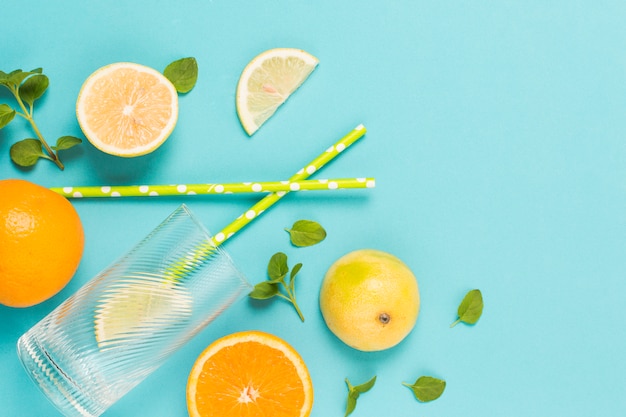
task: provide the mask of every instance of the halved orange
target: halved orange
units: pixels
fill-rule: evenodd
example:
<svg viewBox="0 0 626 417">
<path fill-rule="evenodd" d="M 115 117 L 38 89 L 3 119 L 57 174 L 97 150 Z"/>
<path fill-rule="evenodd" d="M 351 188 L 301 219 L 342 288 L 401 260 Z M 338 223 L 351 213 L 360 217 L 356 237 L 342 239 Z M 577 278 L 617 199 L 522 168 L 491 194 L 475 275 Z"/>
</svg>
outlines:
<svg viewBox="0 0 626 417">
<path fill-rule="evenodd" d="M 86 79 L 79 93 L 76 106 L 77 118 L 80 126 L 87 139 L 97 148 L 109 154 L 126 157 L 140 156 L 152 152 L 167 139 L 175 127 L 178 116 L 178 96 L 174 86 L 163 74 L 149 67 L 133 63 L 122 62 L 108 65 L 97 70 Z"/>
<path fill-rule="evenodd" d="M 268 333 L 257 331 L 245 331 L 225 336 L 212 343 L 200 354 L 189 375 L 187 387 L 187 404 L 190 417 L 242 417 L 261 416 L 284 417 L 309 417 L 313 403 L 313 387 L 307 367 L 295 349 L 282 339 Z"/>
</svg>

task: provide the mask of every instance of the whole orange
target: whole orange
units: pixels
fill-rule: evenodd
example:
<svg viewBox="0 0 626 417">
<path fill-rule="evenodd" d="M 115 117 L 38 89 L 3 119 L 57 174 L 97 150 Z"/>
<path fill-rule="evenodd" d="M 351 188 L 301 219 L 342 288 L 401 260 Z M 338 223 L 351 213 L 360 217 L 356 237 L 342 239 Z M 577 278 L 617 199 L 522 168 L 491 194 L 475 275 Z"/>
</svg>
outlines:
<svg viewBox="0 0 626 417">
<path fill-rule="evenodd" d="M 28 181 L 15 179 L 0 180 L 0 304 L 12 307 L 27 307 L 43 302 L 58 293 L 70 281 L 77 269 L 84 249 L 84 233 L 81 221 L 75 209 L 67 199 L 48 189 Z"/>
</svg>

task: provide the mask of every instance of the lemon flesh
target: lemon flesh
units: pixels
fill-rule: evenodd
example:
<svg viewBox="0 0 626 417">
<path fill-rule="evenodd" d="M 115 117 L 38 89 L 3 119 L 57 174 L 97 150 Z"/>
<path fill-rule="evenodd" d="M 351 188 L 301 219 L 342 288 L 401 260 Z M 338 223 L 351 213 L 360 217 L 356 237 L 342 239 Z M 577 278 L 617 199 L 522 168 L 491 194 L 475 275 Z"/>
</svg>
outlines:
<svg viewBox="0 0 626 417">
<path fill-rule="evenodd" d="M 236 97 L 236 110 L 241 123 L 244 129 L 250 136 L 258 130 L 308 77 L 319 63 L 317 58 L 305 51 L 293 48 L 274 48 L 266 51 L 253 58 L 243 70 L 238 83 Z"/>
<path fill-rule="evenodd" d="M 172 331 L 179 325 L 184 325 L 192 313 L 193 299 L 182 287 L 175 286 L 172 282 L 160 280 L 158 276 L 154 280 L 136 281 L 123 283 L 102 295 L 96 309 L 95 322 L 95 335 L 98 346 L 101 350 L 118 347 L 123 348 L 131 344 L 141 343 Z"/>
<path fill-rule="evenodd" d="M 398 258 L 385 252 L 369 249 L 362 249 L 350 253 L 337 260 L 328 270 L 322 283 L 320 294 L 320 308 L 327 326 L 338 338 L 351 347 L 363 351 L 377 351 L 390 348 L 398 344 L 408 335 L 415 325 L 419 313 L 420 299 L 417 280 L 411 270 Z"/>
<path fill-rule="evenodd" d="M 87 78 L 80 90 L 76 106 L 77 117 L 80 127 L 87 138 L 95 147 L 108 154 L 125 157 L 133 157 L 148 154 L 161 146 L 170 135 L 176 124 L 178 116 L 178 96 L 174 86 L 166 77 L 154 69 L 134 63 L 121 62 L 108 65 L 97 70 Z"/>
</svg>

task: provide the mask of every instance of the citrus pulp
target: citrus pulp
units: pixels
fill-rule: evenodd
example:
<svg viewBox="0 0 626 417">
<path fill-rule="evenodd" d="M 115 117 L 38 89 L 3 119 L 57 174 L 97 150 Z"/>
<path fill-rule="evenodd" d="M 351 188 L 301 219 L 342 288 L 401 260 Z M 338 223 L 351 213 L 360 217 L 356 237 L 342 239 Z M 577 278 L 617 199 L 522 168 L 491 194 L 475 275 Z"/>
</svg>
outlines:
<svg viewBox="0 0 626 417">
<path fill-rule="evenodd" d="M 165 142 L 175 127 L 178 115 L 178 97 L 175 87 L 164 75 L 149 67 L 133 63 L 122 62 L 108 65 L 97 70 L 86 79 L 79 93 L 76 106 L 78 122 L 87 139 L 97 148 L 106 153 L 126 157 L 134 157 L 152 152 Z"/>
<path fill-rule="evenodd" d="M 293 48 L 274 48 L 266 51 L 258 55 L 249 62 L 242 72 L 238 83 L 236 95 L 236 110 L 241 123 L 245 131 L 250 135 L 257 131 L 307 78 L 316 67 L 319 62 L 317 58 L 305 51 Z"/>
<path fill-rule="evenodd" d="M 313 404 L 313 387 L 307 367 L 299 354 L 287 342 L 276 336 L 261 331 L 245 331 L 225 336 L 210 344 L 198 357 L 190 373 L 187 388 L 187 404 L 190 417 L 234 417 L 261 416 L 284 417 L 305 417 L 309 415 Z"/>
</svg>

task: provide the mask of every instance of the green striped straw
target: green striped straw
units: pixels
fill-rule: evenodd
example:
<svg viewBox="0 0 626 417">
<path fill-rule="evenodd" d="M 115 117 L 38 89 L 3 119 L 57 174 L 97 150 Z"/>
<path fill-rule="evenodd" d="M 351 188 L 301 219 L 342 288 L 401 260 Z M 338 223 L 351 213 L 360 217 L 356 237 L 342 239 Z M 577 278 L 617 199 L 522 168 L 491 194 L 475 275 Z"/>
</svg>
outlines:
<svg viewBox="0 0 626 417">
<path fill-rule="evenodd" d="M 363 136 L 366 132 L 366 127 L 360 124 L 324 152 L 313 160 L 289 179 L 290 182 L 306 180 L 311 175 L 320 169 Z M 223 243 L 282 198 L 289 191 L 280 191 L 271 193 L 266 196 L 218 233 L 212 237 L 212 243 L 217 246 Z"/>
<path fill-rule="evenodd" d="M 91 198 L 124 197 L 167 196 L 228 194 L 239 193 L 262 193 L 288 191 L 372 188 L 376 185 L 374 178 L 342 178 L 340 179 L 330 179 L 287 181 L 255 182 L 200 184 L 147 185 L 109 186 L 88 186 L 52 187 L 51 190 L 68 198 Z"/>
</svg>

